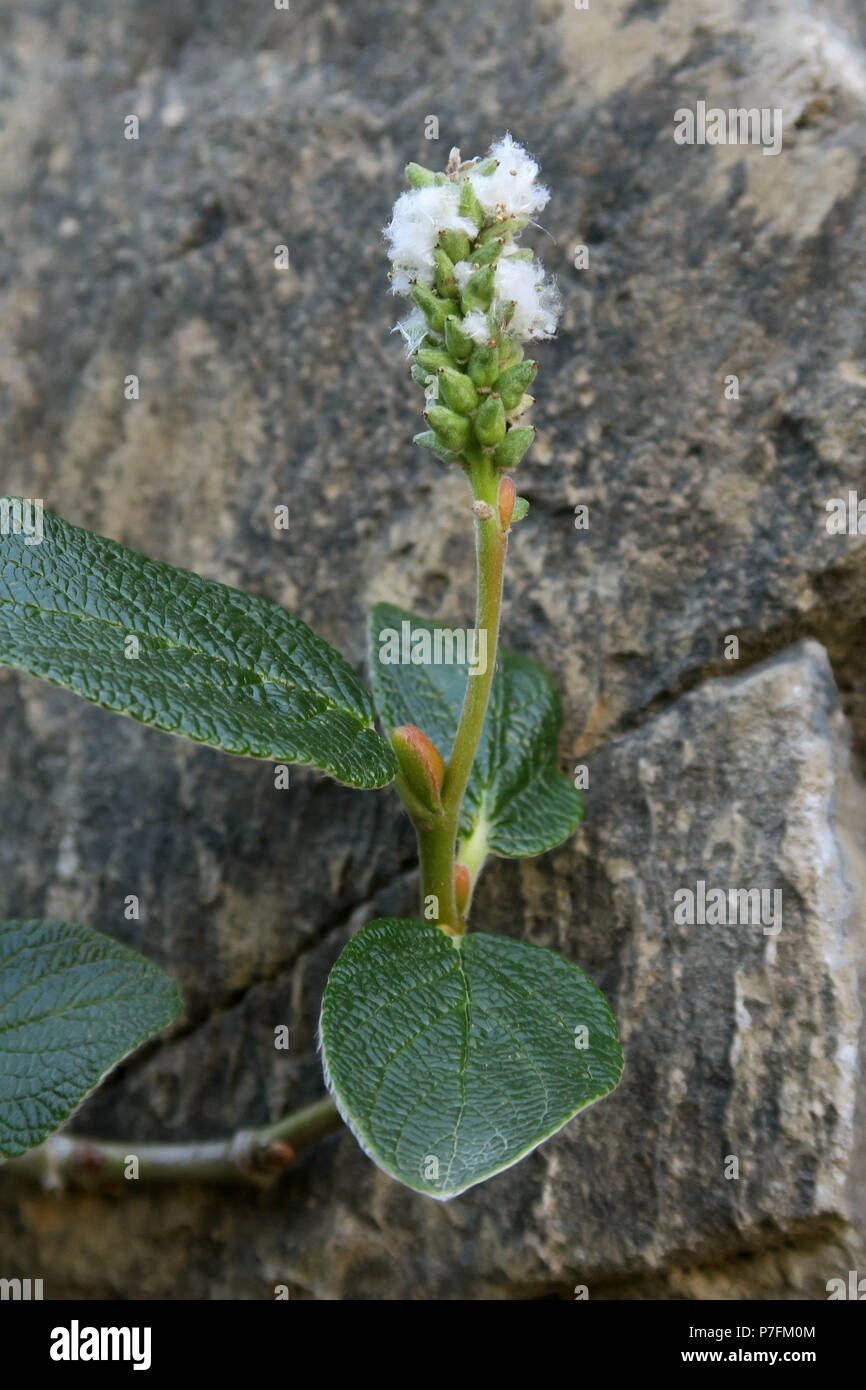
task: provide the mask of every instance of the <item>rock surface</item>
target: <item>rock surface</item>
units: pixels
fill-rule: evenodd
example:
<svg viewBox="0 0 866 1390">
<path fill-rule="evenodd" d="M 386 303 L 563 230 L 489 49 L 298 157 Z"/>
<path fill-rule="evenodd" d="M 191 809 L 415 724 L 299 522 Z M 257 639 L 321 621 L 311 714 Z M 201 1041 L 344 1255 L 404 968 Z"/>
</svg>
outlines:
<svg viewBox="0 0 866 1390">
<path fill-rule="evenodd" d="M 346 1134 L 324 1142 L 271 1193 L 146 1192 L 52 1198 L 3 1182 L 0 1274 L 45 1275 L 48 1297 L 270 1297 L 281 1282 L 297 1297 L 566 1297 L 581 1282 L 597 1297 L 823 1297 L 826 1280 L 864 1261 L 863 1062 L 857 979 L 864 957 L 860 771 L 866 740 L 865 541 L 826 531 L 826 502 L 856 489 L 866 423 L 863 133 L 866 27 L 852 3 L 748 6 L 745 0 L 518 4 L 295 5 L 283 12 L 160 0 L 142 9 L 36 0 L 25 10 L 0 2 L 0 406 L 4 485 L 129 545 L 286 603 L 361 666 L 366 607 L 383 598 L 456 622 L 471 616 L 472 569 L 463 486 L 410 448 L 419 403 L 393 338 L 380 237 L 407 158 L 444 164 L 450 144 L 480 151 L 507 126 L 537 154 L 553 194 L 538 241 L 565 294 L 563 331 L 539 356 L 537 441 L 520 482 L 533 507 L 511 546 L 506 642 L 545 661 L 564 690 L 563 760 L 590 765 L 586 821 L 574 843 L 525 866 L 493 866 L 478 900 L 478 923 L 561 948 L 608 992 L 622 1027 L 628 1069 L 620 1090 L 517 1168 L 449 1205 L 426 1203 L 377 1174 Z M 0 912 L 82 919 L 148 952 L 178 979 L 188 1010 L 175 1035 L 137 1055 L 76 1118 L 78 1128 L 142 1140 L 213 1135 L 274 1117 L 321 1089 L 313 1036 L 323 981 L 346 935 L 374 914 L 414 910 L 414 843 L 391 794 L 354 794 L 299 770 L 279 793 L 268 768 L 172 741 L 11 673 L 0 672 L 0 791 L 8 808 L 0 838 Z M 674 144 L 674 110 L 695 104 L 783 108 L 784 150 Z M 783 930 L 676 924 L 673 894 L 698 884 L 782 889 Z M 274 1052 L 273 1028 L 292 1027 L 292 1052 Z M 287 535 L 271 526 L 277 503 L 292 509 Z M 128 893 L 141 897 L 141 921 L 122 918 Z M 124 400 L 124 378 L 139 375 L 140 400 Z M 122 138 L 127 115 L 140 117 L 140 140 Z M 289 246 L 290 270 L 275 270 L 276 245 Z M 589 529 L 575 530 L 575 505 L 589 506 Z M 423 138 L 428 115 L 439 118 L 440 140 Z M 572 266 L 577 245 L 589 247 L 588 269 Z"/>
</svg>

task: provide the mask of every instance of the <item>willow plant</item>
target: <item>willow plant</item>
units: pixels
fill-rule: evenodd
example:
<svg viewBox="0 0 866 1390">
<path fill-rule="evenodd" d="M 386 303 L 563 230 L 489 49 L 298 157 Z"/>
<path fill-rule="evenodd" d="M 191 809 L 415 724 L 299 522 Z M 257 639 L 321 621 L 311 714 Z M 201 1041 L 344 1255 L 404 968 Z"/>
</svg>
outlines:
<svg viewBox="0 0 866 1390">
<path fill-rule="evenodd" d="M 371 697 L 347 662 L 298 618 L 272 603 L 151 560 L 46 513 L 37 528 L 26 524 L 27 503 L 16 497 L 0 501 L 0 661 L 65 687 L 101 706 L 233 754 L 309 765 L 354 788 L 380 788 L 393 783 L 418 835 L 421 891 L 418 918 L 373 920 L 351 939 L 332 968 L 318 1027 L 325 1078 L 332 1097 L 252 1136 L 245 1152 L 265 1169 L 342 1118 L 371 1158 L 393 1178 L 434 1199 L 450 1198 L 512 1165 L 617 1084 L 623 1066 L 614 1021 L 603 995 L 574 963 L 542 947 L 468 926 L 475 883 L 491 855 L 517 859 L 546 852 L 573 834 L 582 813 L 579 793 L 557 765 L 561 704 L 551 680 L 531 658 L 499 651 L 500 613 L 508 536 L 528 510 L 511 476 L 533 441 L 533 427 L 525 422 L 537 367 L 525 345 L 554 336 L 560 305 L 555 283 L 519 237 L 549 198 L 534 160 L 506 134 L 483 160 L 462 161 L 455 149 L 443 173 L 412 164 L 386 230 L 393 291 L 413 304 L 399 324 L 415 380 L 424 388 L 426 426 L 414 441 L 469 482 L 477 566 L 477 621 L 468 635 L 383 603 L 370 616 Z M 18 1156 L 41 1144 L 121 1056 L 177 1016 L 182 1003 L 167 976 L 135 952 L 75 923 L 13 920 L 0 924 L 0 1154 Z M 224 1176 L 235 1146 L 197 1146 L 200 1176 Z M 174 1177 L 185 1168 L 179 1148 L 144 1145 L 155 1169 Z M 388 645 L 398 633 L 409 641 L 396 655 Z M 77 1142 L 59 1136 L 71 1156 Z"/>
</svg>

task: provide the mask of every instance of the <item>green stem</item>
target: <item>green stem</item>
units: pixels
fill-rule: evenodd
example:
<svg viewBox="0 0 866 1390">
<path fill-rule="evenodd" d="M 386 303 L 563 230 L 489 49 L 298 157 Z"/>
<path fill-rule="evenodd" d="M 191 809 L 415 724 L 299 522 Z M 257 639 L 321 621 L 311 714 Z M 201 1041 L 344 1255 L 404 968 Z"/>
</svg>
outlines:
<svg viewBox="0 0 866 1390">
<path fill-rule="evenodd" d="M 342 1122 L 331 1097 L 326 1097 L 258 1130 L 242 1131 L 218 1140 L 170 1144 L 138 1144 L 134 1141 L 106 1141 L 56 1133 L 22 1156 L 0 1162 L 0 1176 L 20 1177 L 38 1181 L 46 1189 L 57 1190 L 69 1185 L 92 1188 L 131 1179 L 130 1158 L 138 1161 L 138 1179 L 145 1182 L 187 1182 L 226 1184 L 250 1183 L 264 1185 L 271 1183 L 291 1164 L 297 1154 L 338 1128 Z"/>
<path fill-rule="evenodd" d="M 456 903 L 454 879 L 454 857 L 455 827 L 451 819 L 443 813 L 432 826 L 416 826 L 418 841 L 421 880 L 422 910 L 426 919 L 429 911 L 428 898 L 435 898 L 435 919 L 439 925 L 447 925 L 458 931 L 460 923 Z"/>
<path fill-rule="evenodd" d="M 507 536 L 500 524 L 497 506 L 499 475 L 487 458 L 483 457 L 470 466 L 469 475 L 475 503 L 476 566 L 477 570 L 476 630 L 478 643 L 485 642 L 486 665 L 469 677 L 457 733 L 442 787 L 442 813 L 431 826 L 416 827 L 418 831 L 423 899 L 434 895 L 438 903 L 438 922 L 452 927 L 460 935 L 464 924 L 457 909 L 454 885 L 455 858 L 459 815 L 482 733 L 496 664 Z"/>
</svg>

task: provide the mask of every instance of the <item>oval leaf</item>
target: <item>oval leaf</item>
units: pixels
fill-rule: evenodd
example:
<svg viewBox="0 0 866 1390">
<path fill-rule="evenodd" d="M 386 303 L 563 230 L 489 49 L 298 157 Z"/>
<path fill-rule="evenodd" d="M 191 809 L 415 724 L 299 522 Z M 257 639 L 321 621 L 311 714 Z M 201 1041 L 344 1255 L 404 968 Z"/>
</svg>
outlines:
<svg viewBox="0 0 866 1390">
<path fill-rule="evenodd" d="M 354 787 L 379 787 L 391 781 L 396 771 L 392 750 L 375 731 L 372 701 L 347 661 L 298 619 L 269 601 L 153 560 L 46 513 L 35 516 L 30 504 L 14 498 L 0 498 L 0 661 L 60 685 L 104 707 L 230 753 L 311 765 Z"/>
<path fill-rule="evenodd" d="M 0 1156 L 13 1157 L 36 1145 L 61 1124 L 110 1069 L 130 1051 L 177 1016 L 182 1006 L 176 987 L 164 973 L 138 953 L 84 926 L 56 921 L 11 921 L 0 922 Z"/>
<path fill-rule="evenodd" d="M 583 813 L 580 794 L 558 768 L 557 742 L 563 714 L 559 694 L 543 668 L 525 656 L 500 651 L 482 737 L 461 813 L 459 858 L 477 863 L 489 851 L 508 858 L 537 855 L 559 844 L 574 831 Z M 369 626 L 369 654 L 372 684 L 380 718 L 388 731 L 402 724 L 415 724 L 436 745 L 447 763 L 455 737 L 472 662 L 479 667 L 485 654 L 458 629 L 448 629 L 383 602 L 371 611 Z"/>
<path fill-rule="evenodd" d="M 504 937 L 475 933 L 453 938 L 426 922 L 383 918 L 368 925 L 345 947 L 329 977 L 321 1011 L 320 1034 L 325 1076 L 343 1118 L 369 1156 L 393 1178 L 420 1192 L 444 1201 L 511 1166 L 617 1085 L 623 1065 L 614 1019 L 604 997 L 581 970 L 550 950 Z"/>
</svg>

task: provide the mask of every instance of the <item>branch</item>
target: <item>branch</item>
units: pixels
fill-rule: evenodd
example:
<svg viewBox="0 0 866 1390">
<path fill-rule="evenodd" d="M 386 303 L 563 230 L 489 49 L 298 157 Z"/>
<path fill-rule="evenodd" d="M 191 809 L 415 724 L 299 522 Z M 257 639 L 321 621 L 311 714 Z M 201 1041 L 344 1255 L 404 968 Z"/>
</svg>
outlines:
<svg viewBox="0 0 866 1390">
<path fill-rule="evenodd" d="M 422 900 L 435 895 L 439 905 L 438 921 L 450 925 L 459 935 L 464 931 L 466 908 L 458 909 L 455 892 L 455 855 L 460 811 L 479 745 L 488 706 L 497 658 L 505 558 L 507 549 L 508 523 L 502 524 L 497 504 L 499 473 L 483 455 L 468 470 L 474 498 L 477 578 L 476 633 L 485 634 L 487 663 L 484 671 L 469 674 L 457 732 L 442 786 L 442 814 L 427 828 L 417 826 L 421 864 Z"/>
<path fill-rule="evenodd" d="M 330 1097 L 325 1097 L 271 1125 L 255 1130 L 244 1130 L 226 1138 L 210 1141 L 172 1144 L 139 1144 L 97 1140 L 55 1133 L 37 1147 L 16 1158 L 0 1161 L 0 1176 L 18 1177 L 37 1181 L 46 1190 L 61 1191 L 70 1186 L 92 1189 L 132 1178 L 128 1176 L 131 1159 L 137 1159 L 137 1178 L 146 1182 L 197 1182 L 202 1183 L 272 1185 L 298 1154 L 338 1128 L 343 1123 Z"/>
</svg>

